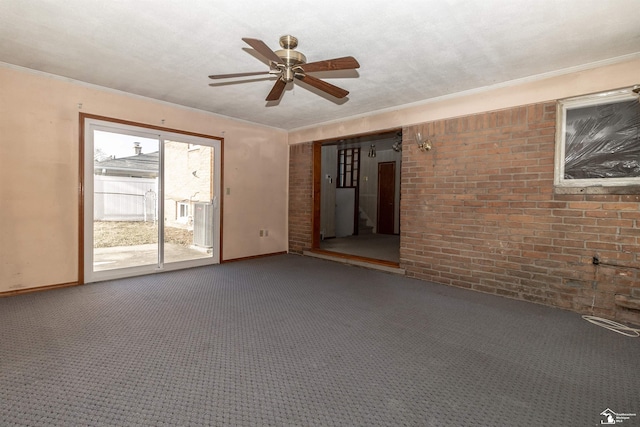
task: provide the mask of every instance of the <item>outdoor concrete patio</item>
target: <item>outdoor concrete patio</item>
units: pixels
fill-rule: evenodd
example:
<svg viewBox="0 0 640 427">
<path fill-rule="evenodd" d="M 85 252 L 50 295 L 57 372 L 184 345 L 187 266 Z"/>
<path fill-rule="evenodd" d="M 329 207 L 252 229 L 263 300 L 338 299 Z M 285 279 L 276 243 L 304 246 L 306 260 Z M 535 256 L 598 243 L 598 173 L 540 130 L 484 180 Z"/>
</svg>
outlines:
<svg viewBox="0 0 640 427">
<path fill-rule="evenodd" d="M 102 271 L 123 268 L 145 265 L 158 264 L 158 248 L 157 244 L 143 244 L 145 245 L 121 246 L 105 248 L 94 248 L 94 267 L 95 271 Z M 210 248 L 200 248 L 192 246 L 164 243 L 164 261 L 165 263 L 207 258 L 212 256 Z"/>
</svg>

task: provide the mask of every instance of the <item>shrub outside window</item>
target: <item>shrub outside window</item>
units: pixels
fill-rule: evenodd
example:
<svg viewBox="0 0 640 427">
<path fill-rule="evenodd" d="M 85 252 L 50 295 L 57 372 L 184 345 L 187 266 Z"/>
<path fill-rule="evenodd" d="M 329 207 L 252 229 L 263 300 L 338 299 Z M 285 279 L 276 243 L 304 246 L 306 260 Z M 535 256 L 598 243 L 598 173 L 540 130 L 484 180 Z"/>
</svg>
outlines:
<svg viewBox="0 0 640 427">
<path fill-rule="evenodd" d="M 640 98 L 637 93 L 638 88 L 629 88 L 560 101 L 558 107 L 558 128 L 556 147 L 555 185 L 573 187 L 640 185 Z"/>
</svg>

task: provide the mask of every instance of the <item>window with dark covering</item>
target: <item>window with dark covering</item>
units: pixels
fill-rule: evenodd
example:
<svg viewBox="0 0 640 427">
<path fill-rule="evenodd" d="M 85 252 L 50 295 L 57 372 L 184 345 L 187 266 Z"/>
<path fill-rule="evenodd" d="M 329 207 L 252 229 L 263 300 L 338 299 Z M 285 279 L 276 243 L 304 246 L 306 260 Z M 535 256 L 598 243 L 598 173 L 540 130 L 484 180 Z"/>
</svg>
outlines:
<svg viewBox="0 0 640 427">
<path fill-rule="evenodd" d="M 620 90 L 571 99 L 560 102 L 558 118 L 558 137 L 556 155 L 556 169 L 555 184 L 561 186 L 611 186 L 640 185 L 640 100 L 638 94 L 630 89 Z"/>
</svg>

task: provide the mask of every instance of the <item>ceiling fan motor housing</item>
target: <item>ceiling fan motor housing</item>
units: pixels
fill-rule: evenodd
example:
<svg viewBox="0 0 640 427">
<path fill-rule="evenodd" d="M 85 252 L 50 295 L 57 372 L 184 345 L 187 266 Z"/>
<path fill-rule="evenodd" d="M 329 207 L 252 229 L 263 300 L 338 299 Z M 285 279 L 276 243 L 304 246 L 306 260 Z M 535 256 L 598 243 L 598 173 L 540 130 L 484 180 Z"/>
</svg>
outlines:
<svg viewBox="0 0 640 427">
<path fill-rule="evenodd" d="M 306 63 L 306 58 L 304 54 L 295 50 L 298 44 L 298 39 L 290 35 L 286 35 L 281 37 L 279 42 L 282 49 L 274 52 L 282 61 L 285 66 L 282 70 L 282 79 L 287 82 L 292 82 L 296 72 L 291 68 Z"/>
<path fill-rule="evenodd" d="M 275 54 L 282 59 L 284 64 L 288 66 L 293 66 L 302 64 L 306 63 L 306 57 L 301 53 L 297 51 L 290 49 L 275 50 Z"/>
</svg>

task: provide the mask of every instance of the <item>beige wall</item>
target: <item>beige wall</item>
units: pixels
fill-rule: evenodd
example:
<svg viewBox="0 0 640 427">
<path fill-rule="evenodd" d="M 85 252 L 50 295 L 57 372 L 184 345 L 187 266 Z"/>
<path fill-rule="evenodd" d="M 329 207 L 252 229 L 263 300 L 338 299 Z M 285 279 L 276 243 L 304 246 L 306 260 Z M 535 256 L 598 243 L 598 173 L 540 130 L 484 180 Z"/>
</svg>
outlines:
<svg viewBox="0 0 640 427">
<path fill-rule="evenodd" d="M 406 106 L 369 115 L 296 130 L 289 133 L 289 144 L 294 144 L 311 141 L 316 141 L 397 128 L 420 123 L 531 104 L 581 95 L 640 84 L 640 55 L 630 55 L 628 61 L 542 78 L 542 76 L 497 87 L 469 92 L 410 106 Z"/>
<path fill-rule="evenodd" d="M 288 157 L 287 132 L 249 124 L 194 110 L 48 76 L 13 67 L 0 67 L 0 292 L 72 282 L 78 279 L 79 112 L 87 113 L 180 130 L 224 137 L 224 187 L 229 189 L 229 195 L 224 194 L 223 239 L 223 260 L 283 251 L 287 250 L 287 183 Z M 259 229 L 269 229 L 268 237 L 259 237 Z"/>
</svg>

